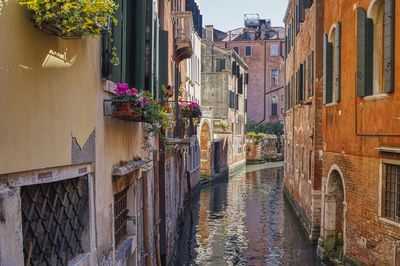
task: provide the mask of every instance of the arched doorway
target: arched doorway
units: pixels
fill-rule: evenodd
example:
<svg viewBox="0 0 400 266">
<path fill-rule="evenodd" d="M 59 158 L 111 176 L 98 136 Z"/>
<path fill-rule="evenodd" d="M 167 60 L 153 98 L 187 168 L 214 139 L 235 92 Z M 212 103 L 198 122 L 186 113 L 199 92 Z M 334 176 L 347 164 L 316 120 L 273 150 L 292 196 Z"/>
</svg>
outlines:
<svg viewBox="0 0 400 266">
<path fill-rule="evenodd" d="M 211 177 L 212 175 L 211 163 L 212 159 L 211 154 L 211 132 L 209 124 L 206 120 L 201 127 L 200 140 L 200 148 L 201 170 L 201 174 L 204 175 Z"/>
<path fill-rule="evenodd" d="M 332 170 L 328 178 L 328 182 L 326 188 L 325 200 L 324 201 L 325 206 L 324 237 L 324 249 L 329 252 L 331 251 L 336 253 L 340 256 L 343 254 L 345 225 L 345 201 L 344 186 L 342 177 L 340 173 L 336 170 Z"/>
</svg>

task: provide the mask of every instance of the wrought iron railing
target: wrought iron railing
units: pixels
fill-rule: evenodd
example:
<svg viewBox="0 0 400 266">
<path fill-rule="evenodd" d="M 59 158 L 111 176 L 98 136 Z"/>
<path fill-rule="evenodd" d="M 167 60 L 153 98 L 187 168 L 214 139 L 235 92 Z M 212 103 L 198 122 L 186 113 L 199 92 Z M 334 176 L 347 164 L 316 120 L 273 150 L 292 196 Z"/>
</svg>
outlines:
<svg viewBox="0 0 400 266">
<path fill-rule="evenodd" d="M 34 185 L 21 187 L 21 194 L 23 237 L 23 249 L 25 265 L 67 265 L 68 261 L 83 251 L 81 239 L 85 224 L 88 219 L 88 189 L 87 176 L 45 184 Z"/>
<path fill-rule="evenodd" d="M 115 242 L 115 246 L 118 246 L 125 238 L 127 234 L 127 226 L 128 212 L 129 212 L 127 208 L 127 197 L 128 187 L 122 191 L 114 195 L 114 224 Z"/>
</svg>

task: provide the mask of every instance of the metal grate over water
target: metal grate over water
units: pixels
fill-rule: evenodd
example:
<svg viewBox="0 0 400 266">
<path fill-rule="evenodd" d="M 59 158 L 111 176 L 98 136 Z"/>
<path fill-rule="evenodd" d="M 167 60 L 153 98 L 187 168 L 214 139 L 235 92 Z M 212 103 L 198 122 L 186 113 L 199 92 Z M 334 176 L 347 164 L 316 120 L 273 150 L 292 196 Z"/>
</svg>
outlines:
<svg viewBox="0 0 400 266">
<path fill-rule="evenodd" d="M 22 219 L 24 261 L 26 265 L 67 265 L 68 261 L 83 251 L 81 241 L 84 224 L 87 220 L 88 200 L 88 189 L 87 176 L 50 183 L 21 187 Z"/>
<path fill-rule="evenodd" d="M 114 195 L 114 220 L 115 242 L 115 246 L 118 246 L 125 238 L 127 234 L 127 220 L 128 216 L 127 201 L 127 194 L 128 188 L 127 188 L 122 191 Z"/>
</svg>

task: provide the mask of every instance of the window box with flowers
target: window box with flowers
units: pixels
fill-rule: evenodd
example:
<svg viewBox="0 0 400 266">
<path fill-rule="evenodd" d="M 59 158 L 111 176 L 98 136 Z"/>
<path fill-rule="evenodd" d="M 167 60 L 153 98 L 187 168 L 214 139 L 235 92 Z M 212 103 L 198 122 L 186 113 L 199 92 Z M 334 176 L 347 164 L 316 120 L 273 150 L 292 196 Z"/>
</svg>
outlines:
<svg viewBox="0 0 400 266">
<path fill-rule="evenodd" d="M 90 36 L 103 34 L 110 31 L 112 20 L 116 25 L 117 21 L 114 16 L 115 11 L 118 9 L 118 5 L 112 0 L 104 0 L 100 1 L 94 0 L 24 0 L 19 2 L 22 5 L 26 7 L 31 14 L 36 27 L 46 33 L 68 39 L 75 39 L 86 38 Z"/>
<path fill-rule="evenodd" d="M 115 91 L 116 96 L 112 98 L 111 103 L 114 108 L 112 116 L 116 118 L 138 122 L 145 122 L 151 125 L 151 131 L 159 131 L 160 128 L 171 129 L 175 127 L 175 118 L 171 108 L 166 104 L 162 104 L 158 101 L 153 99 L 152 95 L 147 91 L 142 91 L 138 93 L 135 88 L 129 88 L 128 84 L 123 84 L 117 83 Z"/>
</svg>

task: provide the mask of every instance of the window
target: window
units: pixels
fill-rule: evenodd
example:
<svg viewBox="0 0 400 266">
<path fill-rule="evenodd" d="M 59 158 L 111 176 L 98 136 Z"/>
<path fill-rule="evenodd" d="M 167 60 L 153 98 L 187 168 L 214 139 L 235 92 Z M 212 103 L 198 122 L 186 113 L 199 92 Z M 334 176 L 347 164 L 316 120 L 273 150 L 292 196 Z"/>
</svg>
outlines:
<svg viewBox="0 0 400 266">
<path fill-rule="evenodd" d="M 382 197 L 383 195 L 384 212 L 382 216 L 400 223 L 400 165 L 388 164 L 383 164 L 384 168 L 384 175 L 383 190 Z"/>
<path fill-rule="evenodd" d="M 127 234 L 127 220 L 128 212 L 129 212 L 127 208 L 127 197 L 128 187 L 122 191 L 114 195 L 114 226 L 115 242 L 115 246 L 118 246 L 125 238 Z"/>
<path fill-rule="evenodd" d="M 246 45 L 245 48 L 245 56 L 247 57 L 251 57 L 252 55 L 252 46 Z"/>
<path fill-rule="evenodd" d="M 239 56 L 239 47 L 238 46 L 234 46 L 233 49 Z"/>
<path fill-rule="evenodd" d="M 233 61 L 232 64 L 232 75 L 236 75 L 237 69 L 237 65 L 235 61 Z"/>
<path fill-rule="evenodd" d="M 215 63 L 216 67 L 216 72 L 222 72 L 222 70 L 225 70 L 225 59 L 216 59 Z"/>
<path fill-rule="evenodd" d="M 270 87 L 273 88 L 277 88 L 278 86 L 278 70 L 271 70 L 270 77 Z"/>
<path fill-rule="evenodd" d="M 237 80 L 238 84 L 237 85 L 238 92 L 239 94 L 243 94 L 243 74 L 240 74 L 239 78 Z"/>
<path fill-rule="evenodd" d="M 271 112 L 270 110 L 271 116 L 275 116 L 278 115 L 278 111 L 277 113 L 278 108 L 278 104 L 279 98 L 276 96 L 272 96 L 270 102 L 271 100 Z"/>
<path fill-rule="evenodd" d="M 234 109 L 235 107 L 235 93 L 233 91 L 229 90 L 229 108 L 230 108 Z"/>
<path fill-rule="evenodd" d="M 308 57 L 308 97 L 309 97 L 313 96 L 314 90 L 314 51 L 312 51 L 310 55 Z"/>
<path fill-rule="evenodd" d="M 364 9 L 360 7 L 357 10 L 357 96 L 366 96 L 374 94 L 379 94 L 385 92 L 393 92 L 393 74 L 394 30 L 394 0 L 378 0 L 372 2 L 369 8 L 368 18 Z"/>
<path fill-rule="evenodd" d="M 270 56 L 277 56 L 279 55 L 278 50 L 278 45 L 276 44 L 274 44 L 270 46 Z"/>
<path fill-rule="evenodd" d="M 87 240 L 82 241 L 82 235 L 87 236 L 87 232 L 89 219 L 88 215 L 89 211 L 88 194 L 88 176 L 83 176 L 61 181 L 43 184 L 26 186 L 21 186 L 21 196 L 22 228 L 24 228 L 22 234 L 23 254 L 25 262 L 30 261 L 29 265 L 67 265 L 72 258 L 85 251 L 82 246 Z"/>
<path fill-rule="evenodd" d="M 152 36 L 153 31 L 151 25 L 152 21 L 145 18 L 152 14 L 151 5 L 146 5 L 146 1 L 140 0 L 131 2 L 127 0 L 115 0 L 119 7 L 114 16 L 118 21 L 117 25 L 113 26 L 112 35 L 108 34 L 104 35 L 102 41 L 102 76 L 114 82 L 124 82 L 138 89 L 150 88 L 151 78 L 151 71 L 154 62 L 152 61 L 155 57 L 152 54 L 151 44 L 154 40 Z M 119 65 L 115 66 L 111 62 L 113 46 L 116 48 L 116 53 L 119 59 Z M 139 15 L 134 15 L 137 9 Z M 150 30 L 145 31 L 148 25 Z M 164 64 L 162 68 L 167 67 Z M 113 43 L 110 42 L 112 37 Z M 163 45 L 169 45 L 164 43 Z"/>
<path fill-rule="evenodd" d="M 242 118 L 239 114 L 238 118 L 237 133 L 237 135 L 242 135 Z"/>
<path fill-rule="evenodd" d="M 309 154 L 308 158 L 309 156 L 308 160 L 309 158 L 308 163 L 308 180 L 312 180 L 312 157 L 313 151 L 311 150 L 309 150 Z"/>
<path fill-rule="evenodd" d="M 324 89 L 323 93 L 324 97 L 324 104 L 340 101 L 341 89 L 341 23 L 339 22 L 334 26 L 333 26 L 328 37 L 325 33 L 323 37 L 324 39 L 324 63 L 323 67 L 324 71 Z"/>
</svg>

